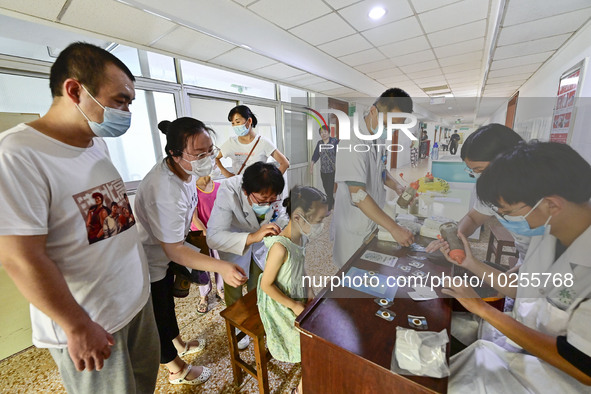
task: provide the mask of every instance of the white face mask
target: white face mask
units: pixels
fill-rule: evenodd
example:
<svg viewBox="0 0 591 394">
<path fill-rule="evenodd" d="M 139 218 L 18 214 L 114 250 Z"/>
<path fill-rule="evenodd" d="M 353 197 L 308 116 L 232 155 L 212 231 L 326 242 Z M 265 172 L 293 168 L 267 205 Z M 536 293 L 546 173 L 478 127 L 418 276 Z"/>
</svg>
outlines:
<svg viewBox="0 0 591 394">
<path fill-rule="evenodd" d="M 211 174 L 213 168 L 214 156 L 208 156 L 201 159 L 191 161 L 187 160 L 182 157 L 180 158 L 183 160 L 190 163 L 192 168 L 189 170 L 183 169 L 187 174 L 191 175 L 195 175 L 199 177 L 207 176 Z"/>
<path fill-rule="evenodd" d="M 244 136 L 248 134 L 249 132 L 249 128 L 246 127 L 244 123 L 243 125 L 239 125 L 233 126 L 233 129 L 236 135 L 239 136 Z"/>
<path fill-rule="evenodd" d="M 324 223 L 323 222 L 315 224 L 312 224 L 307 221 L 304 216 L 300 216 L 310 227 L 310 231 L 309 233 L 305 233 L 302 229 L 300 225 L 296 222 L 297 223 L 300 230 L 300 233 L 309 240 L 309 239 L 313 239 L 318 237 L 322 232 L 324 227 Z"/>
<path fill-rule="evenodd" d="M 119 110 L 114 108 L 104 106 L 90 94 L 85 86 L 81 85 L 82 87 L 93 100 L 104 110 L 103 117 L 103 122 L 99 123 L 90 120 L 77 104 L 75 105 L 81 113 L 86 119 L 93 133 L 98 137 L 118 137 L 124 134 L 129 129 L 131 122 L 131 112 Z"/>
</svg>

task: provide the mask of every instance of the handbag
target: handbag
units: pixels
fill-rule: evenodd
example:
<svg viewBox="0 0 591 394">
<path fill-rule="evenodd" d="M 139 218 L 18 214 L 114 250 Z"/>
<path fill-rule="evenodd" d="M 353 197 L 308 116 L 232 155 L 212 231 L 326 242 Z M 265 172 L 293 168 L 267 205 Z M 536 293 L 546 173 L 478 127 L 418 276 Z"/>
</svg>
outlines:
<svg viewBox="0 0 591 394">
<path fill-rule="evenodd" d="M 240 175 L 246 164 L 251 155 L 258 144 L 261 138 L 261 136 L 259 136 L 256 142 L 249 153 L 239 170 L 236 175 Z"/>
<path fill-rule="evenodd" d="M 202 285 L 209 283 L 209 273 L 205 271 L 193 269 L 191 271 L 186 267 L 171 261 L 169 265 L 175 275 L 180 276 L 190 282 Z M 201 230 L 197 231 L 190 231 L 184 241 L 200 249 L 200 253 L 210 256 L 209 249 L 206 242 L 206 237 Z"/>
</svg>

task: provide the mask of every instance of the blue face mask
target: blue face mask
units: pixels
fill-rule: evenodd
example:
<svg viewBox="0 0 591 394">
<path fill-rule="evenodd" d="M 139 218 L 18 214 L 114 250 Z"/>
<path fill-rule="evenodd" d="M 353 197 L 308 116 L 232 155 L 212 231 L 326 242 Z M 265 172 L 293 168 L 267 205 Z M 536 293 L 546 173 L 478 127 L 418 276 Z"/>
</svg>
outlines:
<svg viewBox="0 0 591 394">
<path fill-rule="evenodd" d="M 268 212 L 271 207 L 270 205 L 264 205 L 262 206 L 258 204 L 254 203 L 252 205 L 253 212 L 254 211 L 257 216 L 264 216 Z"/>
<path fill-rule="evenodd" d="M 233 126 L 233 129 L 236 135 L 239 136 L 244 136 L 248 134 L 249 132 L 249 128 L 246 127 L 244 123 L 243 125 L 239 125 Z"/>
<path fill-rule="evenodd" d="M 517 234 L 531 237 L 534 236 L 545 235 L 545 228 L 551 219 L 551 215 L 544 225 L 536 228 L 532 229 L 526 219 L 527 216 L 540 204 L 543 199 L 542 197 L 532 208 L 528 213 L 522 216 L 505 216 L 504 218 L 497 215 L 497 218 L 502 225 L 509 231 Z"/>
<path fill-rule="evenodd" d="M 82 85 L 83 88 L 89 95 L 104 111 L 102 123 L 95 122 L 90 120 L 76 103 L 76 106 L 88 122 L 91 129 L 97 137 L 118 137 L 124 134 L 129 129 L 131 122 L 131 112 L 119 110 L 104 106 L 90 94 L 84 85 Z"/>
</svg>

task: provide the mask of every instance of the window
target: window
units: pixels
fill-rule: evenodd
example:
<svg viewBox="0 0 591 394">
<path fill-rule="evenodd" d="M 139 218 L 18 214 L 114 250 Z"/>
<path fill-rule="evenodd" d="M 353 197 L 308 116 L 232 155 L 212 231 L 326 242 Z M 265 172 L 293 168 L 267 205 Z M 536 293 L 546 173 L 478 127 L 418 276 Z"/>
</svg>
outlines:
<svg viewBox="0 0 591 394">
<path fill-rule="evenodd" d="M 280 96 L 282 102 L 288 102 L 293 104 L 297 104 L 303 106 L 308 106 L 307 97 L 307 92 L 303 90 L 291 87 L 280 85 Z"/>
<path fill-rule="evenodd" d="M 284 109 L 285 136 L 285 144 L 286 150 L 285 154 L 292 165 L 306 163 L 308 162 L 308 151 L 307 128 L 307 113 Z"/>
<path fill-rule="evenodd" d="M 251 77 L 182 60 L 181 61 L 181 68 L 183 76 L 183 83 L 190 85 L 198 86 L 211 89 L 270 99 L 275 99 L 275 84 Z"/>
<path fill-rule="evenodd" d="M 52 100 L 48 79 L 6 74 L 0 74 L 0 112 L 33 113 L 43 116 L 51 106 Z"/>
<path fill-rule="evenodd" d="M 174 94 L 140 90 L 136 88 L 136 98 L 131 106 L 132 120 L 130 129 L 121 137 L 104 139 L 109 149 L 112 161 L 120 173 L 124 182 L 139 181 L 147 174 L 157 161 L 161 159 L 164 145 L 160 146 L 161 139 L 153 137 L 156 133 L 161 134 L 157 127 L 158 122 L 165 120 L 173 120 L 177 118 L 174 98 Z"/>
<path fill-rule="evenodd" d="M 177 82 L 174 59 L 168 56 L 120 45 L 110 51 L 128 66 L 133 75 L 172 82 Z"/>
</svg>

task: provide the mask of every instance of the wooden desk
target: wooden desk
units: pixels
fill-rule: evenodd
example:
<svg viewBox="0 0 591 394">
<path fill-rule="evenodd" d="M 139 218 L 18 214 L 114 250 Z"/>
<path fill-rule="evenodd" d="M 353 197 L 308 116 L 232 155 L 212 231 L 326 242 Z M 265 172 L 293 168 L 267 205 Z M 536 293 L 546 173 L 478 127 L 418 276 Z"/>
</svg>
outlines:
<svg viewBox="0 0 591 394">
<path fill-rule="evenodd" d="M 388 392 L 427 393 L 447 391 L 447 378 L 439 379 L 427 377 L 397 375 L 389 370 L 395 342 L 397 326 L 409 328 L 407 314 L 426 316 L 429 331 L 450 330 L 451 316 L 451 299 L 447 298 L 416 302 L 406 296 L 411 288 L 398 288 L 393 305 L 387 309 L 397 314 L 393 322 L 389 322 L 374 315 L 380 308 L 374 301 L 375 297 L 343 286 L 331 292 L 329 288 L 323 290 L 296 320 L 296 326 L 301 329 L 302 370 L 304 393 L 383 393 Z M 409 248 L 396 249 L 392 242 L 378 241 L 375 237 L 362 246 L 337 274 L 345 273 L 353 266 L 386 275 L 411 275 L 414 270 L 407 274 L 398 268 L 411 260 L 406 255 L 429 256 L 421 270 L 432 275 L 451 274 L 451 266 L 440 254 L 412 253 Z M 367 249 L 399 257 L 395 267 L 389 267 L 359 259 Z M 418 243 L 427 245 L 429 239 L 418 237 Z M 449 343 L 446 354 L 449 359 Z"/>
</svg>

